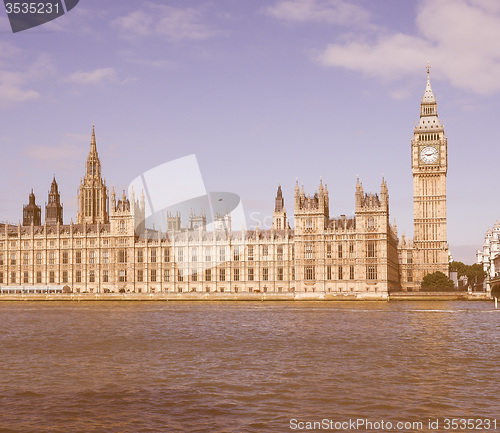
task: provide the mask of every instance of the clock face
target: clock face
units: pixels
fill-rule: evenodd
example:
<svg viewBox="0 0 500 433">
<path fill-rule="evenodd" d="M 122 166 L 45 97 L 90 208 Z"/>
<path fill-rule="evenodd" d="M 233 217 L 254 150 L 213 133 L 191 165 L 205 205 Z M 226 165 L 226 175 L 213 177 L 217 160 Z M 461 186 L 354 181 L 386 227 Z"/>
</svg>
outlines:
<svg viewBox="0 0 500 433">
<path fill-rule="evenodd" d="M 422 148 L 420 152 L 420 158 L 422 162 L 426 164 L 430 164 L 435 163 L 438 159 L 439 154 L 437 148 L 436 148 L 432 146 L 428 146 L 423 148 Z"/>
</svg>

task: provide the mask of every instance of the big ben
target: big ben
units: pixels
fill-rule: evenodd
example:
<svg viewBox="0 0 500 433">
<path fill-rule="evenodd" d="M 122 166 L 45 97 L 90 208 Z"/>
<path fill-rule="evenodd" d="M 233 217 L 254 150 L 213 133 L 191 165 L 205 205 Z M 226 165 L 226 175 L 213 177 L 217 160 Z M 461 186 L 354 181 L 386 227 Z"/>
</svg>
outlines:
<svg viewBox="0 0 500 433">
<path fill-rule="evenodd" d="M 416 282 L 421 282 L 425 275 L 438 271 L 448 275 L 448 256 L 446 202 L 447 142 L 443 126 L 438 117 L 436 100 L 431 87 L 430 78 L 430 69 L 428 65 L 426 89 L 421 101 L 421 109 L 419 123 L 415 126 L 413 138 L 411 142 L 413 182 L 414 212 L 414 277 Z"/>
</svg>

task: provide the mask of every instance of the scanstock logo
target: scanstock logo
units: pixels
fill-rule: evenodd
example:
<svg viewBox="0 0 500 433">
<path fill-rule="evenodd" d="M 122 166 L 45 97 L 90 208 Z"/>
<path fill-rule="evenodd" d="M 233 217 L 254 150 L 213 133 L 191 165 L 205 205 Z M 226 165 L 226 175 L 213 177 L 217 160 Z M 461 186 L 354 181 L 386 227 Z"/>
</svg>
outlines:
<svg viewBox="0 0 500 433">
<path fill-rule="evenodd" d="M 13 33 L 19 32 L 25 30 L 44 24 L 61 16 L 73 9 L 79 2 L 79 0 L 49 0 L 27 1 L 21 1 L 3 0 Z"/>
</svg>

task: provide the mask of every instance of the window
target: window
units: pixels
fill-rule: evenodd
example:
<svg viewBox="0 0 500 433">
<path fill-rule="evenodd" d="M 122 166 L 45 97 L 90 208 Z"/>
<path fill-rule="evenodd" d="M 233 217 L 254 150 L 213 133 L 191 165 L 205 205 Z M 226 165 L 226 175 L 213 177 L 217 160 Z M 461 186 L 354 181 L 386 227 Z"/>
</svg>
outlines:
<svg viewBox="0 0 500 433">
<path fill-rule="evenodd" d="M 156 249 L 152 249 L 151 252 L 151 263 L 156 263 L 157 261 L 157 253 Z"/>
<path fill-rule="evenodd" d="M 143 250 L 141 249 L 140 248 L 137 252 L 137 261 L 138 263 L 142 263 L 143 261 Z"/>
<path fill-rule="evenodd" d="M 42 273 L 41 271 L 37 271 L 36 278 L 36 282 L 37 284 L 41 284 L 42 282 Z"/>
<path fill-rule="evenodd" d="M 29 280 L 29 276 L 28 272 L 25 271 L 23 274 L 23 282 L 24 284 L 28 284 Z"/>
<path fill-rule="evenodd" d="M 225 281 L 225 269 L 220 269 L 219 272 L 219 281 Z"/>
<path fill-rule="evenodd" d="M 295 280 L 295 267 L 292 267 L 292 281 Z"/>
<path fill-rule="evenodd" d="M 368 229 L 373 229 L 374 227 L 374 218 L 370 216 L 368 219 L 367 225 Z"/>
<path fill-rule="evenodd" d="M 234 249 L 234 261 L 239 261 L 240 257 L 239 247 L 235 246 Z"/>
<path fill-rule="evenodd" d="M 120 270 L 119 273 L 119 282 L 126 282 L 127 280 L 126 270 Z"/>
<path fill-rule="evenodd" d="M 37 253 L 36 256 L 36 263 L 37 265 L 41 265 L 42 263 L 42 253 Z"/>
<path fill-rule="evenodd" d="M 178 269 L 178 281 L 181 282 L 183 281 L 183 271 L 182 269 Z"/>
<path fill-rule="evenodd" d="M 349 245 L 349 256 L 350 258 L 354 258 L 354 245 L 355 244 L 351 243 Z"/>
<path fill-rule="evenodd" d="M 268 281 L 269 279 L 269 269 L 267 268 L 263 268 L 263 273 L 262 277 L 263 281 Z"/>
<path fill-rule="evenodd" d="M 0 254 L 0 265 L 1 267 L 4 263 L 4 261 L 3 254 Z"/>
<path fill-rule="evenodd" d="M 338 258 L 342 258 L 343 255 L 342 250 L 342 244 L 339 244 L 338 247 Z"/>
<path fill-rule="evenodd" d="M 342 266 L 338 266 L 338 279 L 341 280 L 343 279 L 343 270 Z"/>
<path fill-rule="evenodd" d="M 371 258 L 375 258 L 376 256 L 376 246 L 375 241 L 368 241 L 367 244 L 367 257 Z"/>
<path fill-rule="evenodd" d="M 89 281 L 90 283 L 94 283 L 95 281 L 95 272 L 94 270 L 90 270 L 89 273 Z"/>
<path fill-rule="evenodd" d="M 295 258 L 295 249 L 293 244 L 292 246 L 292 260 L 296 259 Z"/>
<path fill-rule="evenodd" d="M 164 270 L 164 280 L 165 282 L 169 282 L 170 280 L 170 271 L 171 270 L 168 269 Z"/>
<path fill-rule="evenodd" d="M 28 253 L 24 253 L 23 258 L 23 265 L 28 265 L 29 263 L 29 255 Z"/>
<path fill-rule="evenodd" d="M 264 257 L 267 257 L 268 255 L 268 246 L 263 246 L 262 249 L 262 253 Z"/>
<path fill-rule="evenodd" d="M 413 262 L 412 257 L 412 253 L 411 251 L 407 251 L 407 264 L 412 264 Z"/>
<path fill-rule="evenodd" d="M 109 264 L 109 251 L 105 250 L 102 253 L 103 260 L 103 264 Z"/>
<path fill-rule="evenodd" d="M 137 273 L 137 282 L 143 282 L 143 270 L 138 270 Z"/>
<path fill-rule="evenodd" d="M 248 249 L 248 259 L 249 261 L 253 261 L 254 259 L 254 250 L 253 246 L 249 246 Z"/>
<path fill-rule="evenodd" d="M 206 269 L 205 272 L 205 281 L 211 281 L 212 277 L 211 273 L 211 269 Z"/>
<path fill-rule="evenodd" d="M 314 255 L 313 252 L 313 244 L 311 243 L 306 243 L 305 246 L 305 258 L 308 259 L 312 259 Z"/>
<path fill-rule="evenodd" d="M 11 253 L 11 265 L 16 265 L 17 257 L 16 258 L 16 253 Z"/>
<path fill-rule="evenodd" d="M 198 274 L 197 272 L 193 272 L 192 276 L 192 280 L 193 282 L 197 282 L 198 280 Z"/>
<path fill-rule="evenodd" d="M 332 254 L 331 253 L 331 245 L 329 242 L 327 245 L 326 257 L 329 258 L 331 258 Z"/>
<path fill-rule="evenodd" d="M 235 281 L 239 281 L 240 279 L 240 269 L 236 268 L 234 270 L 234 276 L 233 280 Z"/>
<path fill-rule="evenodd" d="M 248 271 L 248 280 L 250 281 L 254 281 L 254 268 L 249 268 Z"/>
<path fill-rule="evenodd" d="M 220 248 L 219 251 L 219 260 L 220 262 L 224 262 L 225 260 L 225 248 Z"/>
<path fill-rule="evenodd" d="M 305 266 L 305 279 L 308 280 L 314 280 L 315 278 L 315 272 L 314 266 Z"/>
<path fill-rule="evenodd" d="M 77 283 L 81 283 L 82 279 L 81 272 L 82 271 L 78 270 L 75 275 L 75 280 Z"/>
<path fill-rule="evenodd" d="M 68 271 L 63 271 L 62 281 L 63 283 L 67 283 L 68 281 Z"/>
<path fill-rule="evenodd" d="M 310 219 L 307 219 L 306 224 L 306 229 L 312 229 L 313 227 L 313 223 L 312 219 L 308 218 Z"/>
<path fill-rule="evenodd" d="M 123 233 L 124 231 L 125 233 L 125 221 L 121 220 L 123 221 L 120 221 L 119 227 L 119 231 Z"/>
<path fill-rule="evenodd" d="M 68 264 L 68 252 L 66 251 L 65 250 L 62 254 L 62 263 L 64 264 Z"/>
<path fill-rule="evenodd" d="M 197 256 L 197 249 L 195 248 L 194 247 L 191 251 L 191 255 L 192 259 L 191 260 L 192 262 L 196 262 L 198 261 Z"/>
<path fill-rule="evenodd" d="M 127 251 L 123 249 L 122 249 L 118 251 L 118 263 L 126 263 L 127 259 Z"/>
<path fill-rule="evenodd" d="M 170 251 L 169 249 L 165 249 L 164 252 L 164 262 L 170 262 Z"/>
<path fill-rule="evenodd" d="M 376 279 L 377 279 L 377 269 L 376 265 L 369 265 L 366 267 L 367 279 L 371 280 Z"/>
<path fill-rule="evenodd" d="M 353 265 L 350 265 L 350 272 L 349 276 L 350 280 L 354 280 L 355 276 L 354 273 L 355 275 L 355 269 Z"/>
<path fill-rule="evenodd" d="M 75 254 L 75 260 L 77 264 L 81 264 L 82 260 L 82 255 L 81 251 L 77 251 Z"/>
<path fill-rule="evenodd" d="M 95 262 L 95 251 L 89 251 L 89 262 L 90 264 L 94 264 Z"/>
<path fill-rule="evenodd" d="M 277 259 L 278 261 L 282 261 L 283 259 L 283 247 L 282 245 L 278 245 L 277 250 Z"/>
<path fill-rule="evenodd" d="M 326 277 L 327 280 L 331 280 L 332 278 L 332 268 L 331 266 L 327 266 L 327 270 Z"/>
<path fill-rule="evenodd" d="M 0 272 L 0 283 L 4 284 L 3 283 L 3 272 Z"/>
<path fill-rule="evenodd" d="M 157 271 L 156 269 L 152 269 L 151 272 L 151 282 L 156 282 L 157 280 Z"/>
<path fill-rule="evenodd" d="M 211 262 L 211 252 L 210 248 L 206 248 L 205 251 L 205 261 L 209 262 L 210 260 Z"/>
<path fill-rule="evenodd" d="M 14 272 L 11 272 L 11 284 L 15 284 L 16 282 L 16 272 L 12 271 Z"/>
<path fill-rule="evenodd" d="M 178 262 L 183 262 L 184 260 L 184 254 L 183 254 L 184 252 L 183 248 L 178 248 L 177 251 L 177 258 Z"/>
<path fill-rule="evenodd" d="M 409 282 L 413 282 L 413 273 L 411 269 L 408 269 L 407 272 L 407 281 Z"/>
<path fill-rule="evenodd" d="M 278 281 L 283 281 L 284 277 L 284 274 L 283 267 L 279 267 L 277 270 L 277 277 Z"/>
</svg>

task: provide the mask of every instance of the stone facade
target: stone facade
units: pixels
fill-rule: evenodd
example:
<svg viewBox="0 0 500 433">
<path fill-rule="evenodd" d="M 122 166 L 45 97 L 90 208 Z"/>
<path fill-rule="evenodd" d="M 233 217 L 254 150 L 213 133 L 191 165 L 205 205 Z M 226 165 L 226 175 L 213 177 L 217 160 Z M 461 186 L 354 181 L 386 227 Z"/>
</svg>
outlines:
<svg viewBox="0 0 500 433">
<path fill-rule="evenodd" d="M 448 275 L 449 271 L 449 251 L 447 239 L 446 191 L 447 162 L 447 139 L 445 135 L 444 128 L 438 117 L 437 108 L 437 103 L 432 90 L 430 80 L 430 71 L 428 66 L 426 90 L 421 101 L 420 119 L 414 130 L 413 138 L 411 142 L 411 157 L 413 177 L 414 219 L 414 239 L 402 237 L 399 245 L 401 269 L 401 283 L 404 290 L 410 291 L 419 290 L 420 283 L 425 275 L 438 271 Z"/>
<path fill-rule="evenodd" d="M 483 265 L 483 269 L 487 272 L 487 277 L 492 278 L 496 276 L 500 273 L 500 267 L 498 267 L 498 261 L 494 261 L 498 256 L 500 259 L 500 222 L 497 220 L 493 226 L 493 228 L 488 228 L 486 232 L 482 250 L 477 250 L 476 255 L 477 263 Z"/>
<path fill-rule="evenodd" d="M 78 194 L 78 212 L 76 222 L 64 226 L 57 184 L 54 179 L 50 190 L 45 222 L 42 226 L 33 193 L 23 215 L 23 225 L 0 224 L 0 287 L 65 286 L 68 291 L 79 293 L 133 292 L 138 293 L 180 292 L 269 293 L 322 293 L 342 296 L 353 294 L 383 298 L 390 291 L 417 290 L 425 273 L 439 270 L 448 273 L 448 248 L 446 238 L 446 198 L 447 142 L 437 111 L 428 76 L 426 91 L 422 100 L 420 123 L 415 129 L 411 147 L 414 193 L 415 238 L 397 238 L 396 226 L 389 223 L 389 197 L 387 184 L 383 178 L 379 194 L 365 193 L 358 178 L 355 188 L 355 215 L 330 217 L 329 194 L 327 186 L 320 181 L 317 192 L 310 196 L 296 183 L 294 197 L 294 230 L 290 226 L 280 185 L 274 202 L 273 225 L 270 230 L 231 230 L 231 215 L 214 215 L 213 231 L 207 231 L 207 209 L 193 209 L 188 221 L 183 221 L 180 214 L 167 215 L 166 233 L 145 227 L 145 205 L 143 192 L 137 200 L 133 188 L 128 199 L 124 192 L 118 201 L 114 189 L 109 199 L 105 180 L 101 177 L 101 166 L 93 127 L 90 149 Z"/>
</svg>

